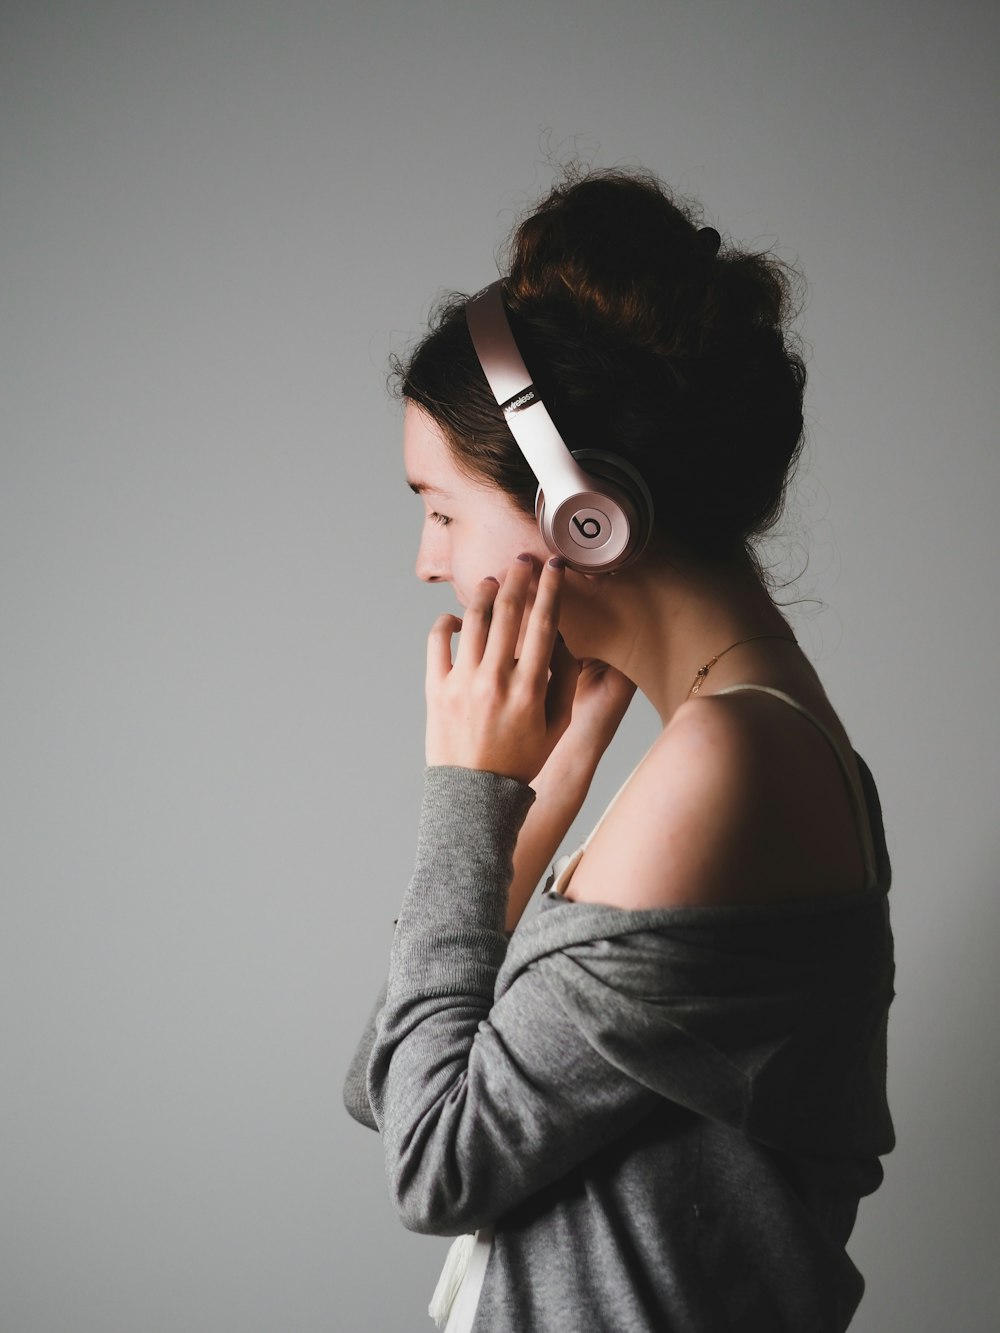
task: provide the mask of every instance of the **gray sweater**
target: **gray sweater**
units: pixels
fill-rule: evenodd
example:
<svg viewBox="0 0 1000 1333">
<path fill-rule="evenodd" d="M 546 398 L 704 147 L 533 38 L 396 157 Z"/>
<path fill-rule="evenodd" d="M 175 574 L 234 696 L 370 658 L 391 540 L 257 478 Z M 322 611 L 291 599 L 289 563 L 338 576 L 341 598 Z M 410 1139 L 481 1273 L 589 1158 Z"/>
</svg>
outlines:
<svg viewBox="0 0 1000 1333">
<path fill-rule="evenodd" d="M 475 1333 L 597 1333 L 841 1333 L 863 1295 L 863 1278 L 845 1252 L 859 1201 L 882 1183 L 881 1162 L 895 1140 L 885 1092 L 887 1012 L 893 996 L 893 950 L 887 895 L 891 877 L 877 790 L 867 765 L 857 756 L 879 867 L 876 890 L 772 905 L 626 910 L 547 897 L 508 941 L 504 925 L 514 846 L 535 794 L 527 784 L 494 773 L 451 766 L 426 768 L 415 867 L 396 924 L 387 979 L 345 1081 L 345 1104 L 354 1118 L 381 1131 L 390 1196 L 405 1226 L 419 1232 L 450 1236 L 495 1222 L 495 1236 L 474 1325 Z"/>
</svg>

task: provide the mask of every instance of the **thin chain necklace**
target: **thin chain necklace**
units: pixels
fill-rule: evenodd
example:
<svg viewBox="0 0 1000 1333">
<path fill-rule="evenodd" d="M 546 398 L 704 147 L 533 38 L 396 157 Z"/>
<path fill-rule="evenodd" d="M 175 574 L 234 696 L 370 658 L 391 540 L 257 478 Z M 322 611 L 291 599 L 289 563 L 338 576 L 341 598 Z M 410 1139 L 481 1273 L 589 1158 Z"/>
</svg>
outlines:
<svg viewBox="0 0 1000 1333">
<path fill-rule="evenodd" d="M 726 653 L 736 647 L 749 642 L 764 639 L 773 639 L 791 642 L 797 642 L 794 636 L 764 634 L 753 636 L 737 641 L 713 657 L 698 670 L 686 697 L 691 697 L 699 692 L 702 684 L 713 666 Z"/>
</svg>

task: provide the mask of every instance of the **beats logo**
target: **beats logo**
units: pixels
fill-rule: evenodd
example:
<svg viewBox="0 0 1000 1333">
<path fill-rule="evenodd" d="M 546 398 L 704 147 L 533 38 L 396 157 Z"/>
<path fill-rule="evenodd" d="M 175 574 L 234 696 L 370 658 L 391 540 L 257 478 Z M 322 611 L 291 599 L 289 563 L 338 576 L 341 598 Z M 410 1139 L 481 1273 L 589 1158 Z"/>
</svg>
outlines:
<svg viewBox="0 0 1000 1333">
<path fill-rule="evenodd" d="M 569 534 L 577 544 L 591 549 L 607 541 L 610 530 L 610 524 L 606 515 L 599 510 L 586 507 L 575 512 L 569 522 Z"/>
</svg>

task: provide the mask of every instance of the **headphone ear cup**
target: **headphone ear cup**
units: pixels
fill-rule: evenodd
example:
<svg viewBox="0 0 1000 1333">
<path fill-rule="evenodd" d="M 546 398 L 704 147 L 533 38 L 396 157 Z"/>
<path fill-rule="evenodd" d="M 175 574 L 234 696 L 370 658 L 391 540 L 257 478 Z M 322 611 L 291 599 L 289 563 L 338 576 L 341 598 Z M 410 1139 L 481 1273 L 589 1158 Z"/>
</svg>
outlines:
<svg viewBox="0 0 1000 1333">
<path fill-rule="evenodd" d="M 606 567 L 590 560 L 585 568 L 587 573 L 613 573 L 635 560 L 646 546 L 652 533 L 654 508 L 652 497 L 644 479 L 635 467 L 619 456 L 593 449 L 571 450 L 573 457 L 595 482 L 595 490 L 606 495 L 620 507 L 628 518 L 629 536 L 625 550 Z M 543 491 L 540 486 L 536 493 L 535 514 L 541 535 L 549 547 L 566 558 L 570 567 L 574 567 L 573 550 L 563 550 L 548 522 Z"/>
<path fill-rule="evenodd" d="M 509 431 L 539 482 L 535 510 L 539 530 L 547 548 L 564 558 L 568 567 L 587 573 L 612 573 L 640 555 L 652 533 L 653 504 L 649 491 L 637 470 L 614 452 L 587 450 L 570 451 L 550 416 L 522 358 L 504 306 L 503 278 L 488 285 L 465 303 L 466 322 L 474 350 L 494 398 L 504 416 Z M 544 499 L 543 483 L 550 487 L 549 503 Z"/>
</svg>

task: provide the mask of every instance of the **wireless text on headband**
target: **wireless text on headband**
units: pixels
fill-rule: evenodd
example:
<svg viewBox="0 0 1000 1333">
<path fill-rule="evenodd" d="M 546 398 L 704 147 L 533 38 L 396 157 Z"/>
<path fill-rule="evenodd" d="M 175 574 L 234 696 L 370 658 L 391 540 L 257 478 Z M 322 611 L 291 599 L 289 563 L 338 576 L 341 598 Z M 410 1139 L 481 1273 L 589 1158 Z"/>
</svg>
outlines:
<svg viewBox="0 0 1000 1333">
<path fill-rule="evenodd" d="M 568 567 L 584 573 L 613 573 L 636 559 L 644 549 L 652 532 L 653 500 L 643 478 L 630 463 L 609 451 L 585 449 L 570 451 L 554 425 L 521 357 L 503 306 L 501 279 L 480 290 L 466 305 L 466 317 L 473 346 L 490 387 L 515 440 L 539 483 L 535 506 L 536 521 L 548 549 L 564 558 Z"/>
</svg>

